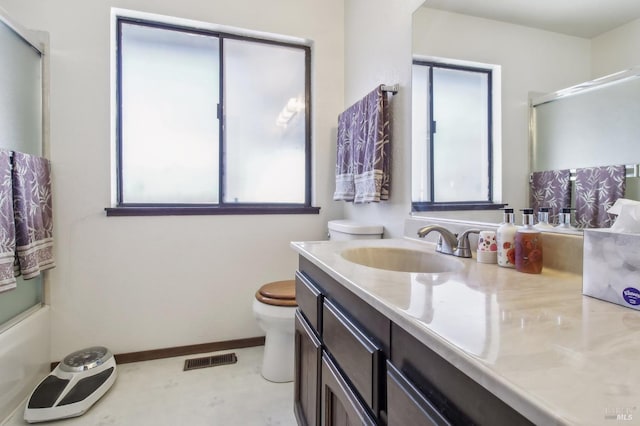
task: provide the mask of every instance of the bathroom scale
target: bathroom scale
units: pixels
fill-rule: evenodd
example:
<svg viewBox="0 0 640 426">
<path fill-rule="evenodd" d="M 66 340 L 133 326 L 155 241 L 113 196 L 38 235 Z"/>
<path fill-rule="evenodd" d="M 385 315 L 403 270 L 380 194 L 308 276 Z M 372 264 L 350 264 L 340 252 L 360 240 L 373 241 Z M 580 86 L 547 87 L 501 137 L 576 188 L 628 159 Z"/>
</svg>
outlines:
<svg viewBox="0 0 640 426">
<path fill-rule="evenodd" d="M 116 378 L 116 364 L 114 356 L 106 347 L 96 346 L 80 350 L 67 355 L 50 374 L 39 383 L 31 394 L 25 407 L 24 420 L 29 423 L 34 423 L 60 419 L 79 416 L 83 414 L 110 389 Z"/>
</svg>

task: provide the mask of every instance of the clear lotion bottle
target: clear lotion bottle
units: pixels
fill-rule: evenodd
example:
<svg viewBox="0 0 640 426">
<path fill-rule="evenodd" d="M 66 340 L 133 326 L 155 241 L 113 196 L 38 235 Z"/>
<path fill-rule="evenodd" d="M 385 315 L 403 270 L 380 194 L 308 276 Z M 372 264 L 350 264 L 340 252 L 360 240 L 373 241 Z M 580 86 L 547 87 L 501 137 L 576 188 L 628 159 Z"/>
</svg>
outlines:
<svg viewBox="0 0 640 426">
<path fill-rule="evenodd" d="M 541 232 L 533 226 L 533 209 L 523 209 L 523 226 L 516 231 L 515 240 L 515 257 L 516 269 L 520 272 L 535 274 L 541 273 L 543 264 L 542 241 Z"/>
<path fill-rule="evenodd" d="M 499 266 L 510 268 L 515 268 L 515 249 L 514 245 L 515 239 L 515 235 L 517 228 L 514 222 L 514 210 L 511 208 L 504 208 L 504 216 L 503 223 L 496 229 L 496 238 L 498 247 L 497 252 L 497 261 Z"/>
<path fill-rule="evenodd" d="M 549 208 L 545 207 L 540 207 L 538 211 L 538 223 L 534 225 L 535 228 L 541 230 L 549 230 L 554 229 L 554 226 L 549 223 Z"/>
<path fill-rule="evenodd" d="M 555 226 L 555 230 L 560 231 L 565 231 L 576 230 L 576 228 L 571 225 L 571 212 L 572 208 L 562 208 L 559 217 L 559 225 Z"/>
</svg>

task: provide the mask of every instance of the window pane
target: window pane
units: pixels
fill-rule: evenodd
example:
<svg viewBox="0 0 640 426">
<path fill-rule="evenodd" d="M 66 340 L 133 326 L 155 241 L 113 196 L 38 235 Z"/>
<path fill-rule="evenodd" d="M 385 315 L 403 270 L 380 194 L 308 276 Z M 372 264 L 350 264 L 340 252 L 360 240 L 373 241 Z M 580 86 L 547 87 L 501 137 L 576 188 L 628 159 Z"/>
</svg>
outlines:
<svg viewBox="0 0 640 426">
<path fill-rule="evenodd" d="M 488 74 L 454 69 L 433 68 L 433 77 L 434 119 L 436 123 L 436 131 L 433 142 L 434 162 L 434 201 L 439 202 L 472 201 L 485 201 L 489 200 L 488 111 Z"/>
<path fill-rule="evenodd" d="M 301 49 L 239 40 L 225 39 L 224 44 L 225 82 L 225 202 L 256 203 L 305 203 L 305 51 Z"/>
<path fill-rule="evenodd" d="M 219 39 L 215 37 L 132 24 L 122 23 L 121 67 L 122 171 L 122 203 L 218 203 L 218 171 L 219 131 L 217 113 L 219 94 Z"/>
<path fill-rule="evenodd" d="M 430 160 L 429 156 L 430 136 L 428 123 L 429 119 L 429 73 L 430 67 L 414 64 L 412 70 L 412 201 L 417 202 L 431 201 L 429 168 Z"/>
</svg>

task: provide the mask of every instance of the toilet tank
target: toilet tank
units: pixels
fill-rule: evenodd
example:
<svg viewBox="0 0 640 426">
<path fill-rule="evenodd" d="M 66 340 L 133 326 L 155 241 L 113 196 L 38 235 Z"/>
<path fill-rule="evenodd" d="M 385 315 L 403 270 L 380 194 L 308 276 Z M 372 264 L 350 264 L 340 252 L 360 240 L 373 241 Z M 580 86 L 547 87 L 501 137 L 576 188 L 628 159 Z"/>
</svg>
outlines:
<svg viewBox="0 0 640 426">
<path fill-rule="evenodd" d="M 328 222 L 329 239 L 335 241 L 361 239 L 378 239 L 382 238 L 384 227 L 381 225 L 363 223 L 351 220 L 333 220 Z"/>
</svg>

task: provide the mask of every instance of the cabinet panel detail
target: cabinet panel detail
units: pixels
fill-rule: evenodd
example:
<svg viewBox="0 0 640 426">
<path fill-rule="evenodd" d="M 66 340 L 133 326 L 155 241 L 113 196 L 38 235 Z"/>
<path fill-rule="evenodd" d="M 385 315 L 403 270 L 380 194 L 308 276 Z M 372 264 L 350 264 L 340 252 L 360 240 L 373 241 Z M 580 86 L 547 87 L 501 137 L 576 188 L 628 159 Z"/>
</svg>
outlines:
<svg viewBox="0 0 640 426">
<path fill-rule="evenodd" d="M 395 425 L 428 426 L 447 426 L 451 425 L 438 411 L 435 406 L 422 395 L 415 386 L 411 383 L 389 362 L 387 365 L 387 407 L 388 425 Z"/>
<path fill-rule="evenodd" d="M 320 426 L 320 395 L 321 343 L 298 309 L 295 318 L 295 372 L 294 395 L 294 410 L 299 425 L 304 426 Z"/>
<path fill-rule="evenodd" d="M 320 289 L 305 276 L 299 272 L 296 272 L 295 278 L 296 294 L 296 300 L 300 309 L 314 330 L 319 334 L 321 327 L 321 320 L 319 316 L 321 309 L 322 298 Z"/>
<path fill-rule="evenodd" d="M 364 405 L 360 402 L 327 354 L 323 352 L 322 359 L 322 385 L 321 389 L 322 395 L 322 426 L 375 426 L 376 422 L 368 413 Z"/>
<path fill-rule="evenodd" d="M 325 300 L 323 307 L 323 330 L 322 339 L 328 351 L 351 382 L 367 405 L 377 414 L 379 407 L 380 361 L 381 357 L 379 348 L 352 323 L 350 319 L 329 301 Z"/>
</svg>

